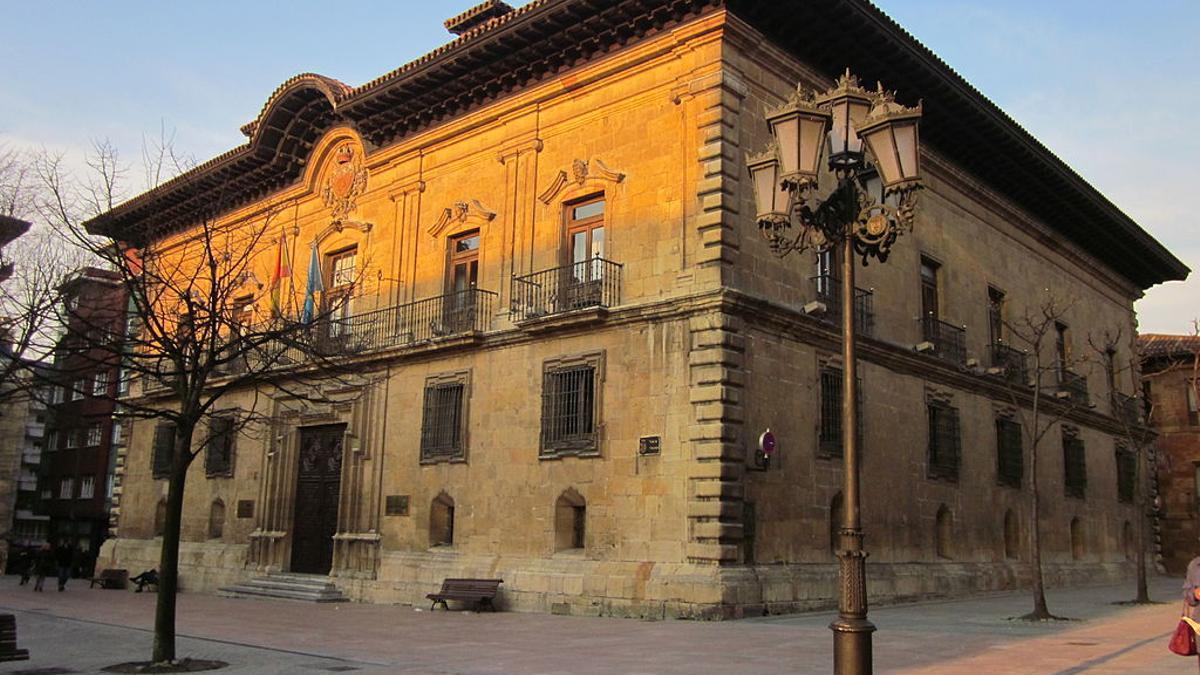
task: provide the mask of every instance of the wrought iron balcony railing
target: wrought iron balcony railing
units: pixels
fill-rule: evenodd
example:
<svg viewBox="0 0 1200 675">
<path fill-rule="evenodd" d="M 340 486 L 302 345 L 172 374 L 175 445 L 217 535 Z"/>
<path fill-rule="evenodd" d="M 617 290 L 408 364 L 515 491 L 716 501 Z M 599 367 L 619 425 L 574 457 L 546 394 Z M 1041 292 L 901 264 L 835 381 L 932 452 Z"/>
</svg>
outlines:
<svg viewBox="0 0 1200 675">
<path fill-rule="evenodd" d="M 1000 342 L 996 342 L 991 345 L 991 352 L 990 367 L 998 371 L 997 375 L 1015 384 L 1024 384 L 1028 382 L 1027 354 Z"/>
<path fill-rule="evenodd" d="M 472 287 L 465 290 L 341 318 L 331 318 L 317 323 L 295 337 L 296 344 L 287 349 L 281 361 L 285 363 L 304 361 L 305 355 L 326 357 L 351 356 L 392 348 L 411 346 L 443 338 L 467 335 L 484 331 L 489 327 L 496 293 Z"/>
<path fill-rule="evenodd" d="M 608 308 L 620 304 L 622 272 L 623 265 L 597 257 L 592 259 L 554 268 L 539 271 L 526 275 L 513 277 L 510 316 L 514 323 L 586 308 Z"/>
<path fill-rule="evenodd" d="M 1086 403 L 1089 398 L 1088 386 L 1086 376 L 1081 375 L 1068 370 L 1062 370 L 1059 374 L 1058 392 L 1067 394 L 1070 400 L 1080 403 Z"/>
<path fill-rule="evenodd" d="M 1142 424 L 1143 420 L 1141 415 L 1143 407 L 1140 400 L 1135 397 L 1126 395 L 1119 392 L 1112 392 L 1112 416 L 1118 419 L 1128 426 L 1138 426 Z"/>
<path fill-rule="evenodd" d="M 964 365 L 966 360 L 965 335 L 965 328 L 942 321 L 932 316 L 926 316 L 921 318 L 922 334 L 923 340 L 933 346 L 932 353 L 939 358 L 959 366 Z"/>
<path fill-rule="evenodd" d="M 842 300 L 841 281 L 829 275 L 818 275 L 811 279 L 818 300 L 826 306 L 827 311 L 821 318 L 825 321 L 839 326 L 842 314 Z M 856 329 L 859 334 L 869 336 L 874 336 L 874 322 L 873 295 L 872 291 L 856 287 L 854 302 L 854 316 Z"/>
</svg>

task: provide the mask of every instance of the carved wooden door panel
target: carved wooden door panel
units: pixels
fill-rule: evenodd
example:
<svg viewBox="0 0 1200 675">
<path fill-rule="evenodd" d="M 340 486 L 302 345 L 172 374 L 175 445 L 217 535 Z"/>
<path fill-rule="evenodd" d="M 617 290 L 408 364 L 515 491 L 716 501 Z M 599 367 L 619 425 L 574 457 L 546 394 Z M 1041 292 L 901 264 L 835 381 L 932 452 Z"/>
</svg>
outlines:
<svg viewBox="0 0 1200 675">
<path fill-rule="evenodd" d="M 328 574 L 331 570 L 333 550 L 333 537 L 336 531 L 345 425 L 301 428 L 300 433 L 299 466 L 295 502 L 291 565 L 291 571 L 297 573 Z"/>
</svg>

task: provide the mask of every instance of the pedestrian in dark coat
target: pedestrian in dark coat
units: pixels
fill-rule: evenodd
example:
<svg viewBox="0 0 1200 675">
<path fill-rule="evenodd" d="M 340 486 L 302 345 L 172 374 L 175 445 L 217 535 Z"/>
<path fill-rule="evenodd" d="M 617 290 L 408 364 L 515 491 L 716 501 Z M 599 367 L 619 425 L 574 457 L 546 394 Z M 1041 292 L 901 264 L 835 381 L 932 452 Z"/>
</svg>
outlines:
<svg viewBox="0 0 1200 675">
<path fill-rule="evenodd" d="M 58 589 L 60 592 L 64 591 L 67 581 L 70 577 L 74 562 L 75 556 L 75 551 L 70 545 L 65 542 L 56 548 L 54 556 L 56 564 L 58 580 Z"/>
<path fill-rule="evenodd" d="M 45 577 L 53 573 L 55 566 L 55 560 L 53 551 L 49 543 L 42 545 L 34 556 L 34 572 L 36 576 L 35 580 L 34 591 L 39 592 L 43 591 L 43 586 Z"/>
<path fill-rule="evenodd" d="M 24 546 L 18 554 L 17 559 L 18 570 L 21 577 L 20 581 L 20 585 L 27 584 L 34 570 L 34 555 L 32 550 L 28 546 Z"/>
</svg>

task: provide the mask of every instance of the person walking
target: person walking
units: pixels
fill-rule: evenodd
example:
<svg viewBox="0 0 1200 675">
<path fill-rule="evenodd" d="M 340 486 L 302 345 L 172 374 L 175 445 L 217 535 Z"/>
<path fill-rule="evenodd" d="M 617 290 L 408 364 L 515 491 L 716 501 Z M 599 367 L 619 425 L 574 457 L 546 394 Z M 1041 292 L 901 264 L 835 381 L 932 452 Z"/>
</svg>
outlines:
<svg viewBox="0 0 1200 675">
<path fill-rule="evenodd" d="M 55 563 L 53 552 L 49 543 L 44 543 L 38 550 L 33 559 L 33 563 L 35 576 L 34 592 L 42 592 L 45 577 L 53 572 Z"/>
<path fill-rule="evenodd" d="M 57 569 L 58 583 L 58 590 L 61 592 L 65 590 L 66 584 L 71 575 L 75 556 L 74 548 L 65 541 L 56 548 L 54 557 Z"/>
<path fill-rule="evenodd" d="M 1187 567 L 1183 590 L 1183 598 L 1184 602 L 1183 615 L 1191 625 L 1200 613 L 1196 610 L 1200 603 L 1200 556 L 1191 560 Z"/>
<path fill-rule="evenodd" d="M 17 563 L 20 576 L 20 585 L 27 585 L 34 570 L 34 554 L 29 546 L 23 546 L 17 557 Z"/>
</svg>

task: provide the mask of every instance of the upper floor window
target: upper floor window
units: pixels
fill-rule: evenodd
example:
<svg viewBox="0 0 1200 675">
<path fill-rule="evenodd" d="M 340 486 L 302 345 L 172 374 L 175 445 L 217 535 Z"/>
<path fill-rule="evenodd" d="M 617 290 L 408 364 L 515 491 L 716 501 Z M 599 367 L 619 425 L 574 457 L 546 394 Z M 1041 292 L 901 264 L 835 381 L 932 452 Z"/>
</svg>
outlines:
<svg viewBox="0 0 1200 675">
<path fill-rule="evenodd" d="M 109 374 L 107 371 L 100 371 L 96 373 L 92 382 L 92 395 L 96 397 L 106 396 L 108 392 Z"/>
<path fill-rule="evenodd" d="M 1104 363 L 1106 379 L 1110 394 L 1114 394 L 1118 392 L 1117 385 L 1116 358 L 1117 354 L 1116 350 L 1111 347 L 1105 350 L 1104 359 Z"/>
<path fill-rule="evenodd" d="M 87 432 L 86 447 L 97 447 L 101 445 L 103 436 L 102 425 L 99 423 L 94 423 L 88 426 Z"/>
<path fill-rule="evenodd" d="M 1063 460 L 1064 464 L 1064 492 L 1066 496 L 1082 499 L 1085 495 L 1087 482 L 1086 461 L 1086 452 L 1083 440 L 1080 438 L 1078 430 L 1070 427 L 1064 427 L 1062 431 Z"/>
<path fill-rule="evenodd" d="M 85 476 L 81 478 L 80 484 L 79 499 L 92 499 L 95 494 L 95 480 L 94 476 Z"/>
<path fill-rule="evenodd" d="M 469 290 L 477 286 L 479 273 L 479 256 L 481 240 L 478 230 L 451 237 L 449 241 L 449 265 L 448 292 L 457 293 Z"/>
<path fill-rule="evenodd" d="M 152 474 L 155 479 L 168 478 L 174 465 L 174 448 L 176 427 L 174 422 L 160 422 L 155 429 L 152 448 Z"/>
<path fill-rule="evenodd" d="M 59 432 L 56 430 L 49 430 L 45 432 L 44 449 L 51 452 L 59 449 L 58 445 L 59 441 Z"/>
<path fill-rule="evenodd" d="M 605 258 L 605 222 L 606 202 L 603 195 L 597 195 L 566 205 L 566 231 L 568 243 L 567 256 L 571 264 L 580 263 L 593 258 Z"/>
<path fill-rule="evenodd" d="M 90 388 L 89 378 L 86 377 L 76 380 L 72 389 L 71 388 L 70 400 L 73 401 L 83 399 Z"/>
<path fill-rule="evenodd" d="M 1197 392 L 1198 380 L 1189 378 L 1186 382 L 1186 396 L 1188 416 L 1188 424 L 1193 426 L 1200 425 L 1200 406 L 1198 406 L 1198 397 Z"/>
<path fill-rule="evenodd" d="M 990 344 L 998 344 L 1003 342 L 1004 309 L 1005 305 L 1005 292 L 990 286 L 988 288 L 988 320 Z"/>
<path fill-rule="evenodd" d="M 922 255 L 920 269 L 921 295 L 921 311 L 922 317 L 940 319 L 939 275 L 940 269 L 940 264 Z"/>
<path fill-rule="evenodd" d="M 356 281 L 356 246 L 329 254 L 328 253 L 329 285 L 330 290 L 351 285 Z"/>
<path fill-rule="evenodd" d="M 62 478 L 60 482 L 59 499 L 72 499 L 74 494 L 74 482 L 72 478 Z"/>
<path fill-rule="evenodd" d="M 1065 324 L 1060 322 L 1055 322 L 1055 347 L 1056 369 L 1057 367 L 1060 382 L 1065 381 L 1068 375 L 1068 366 L 1070 354 L 1068 338 L 1069 327 Z"/>
</svg>

